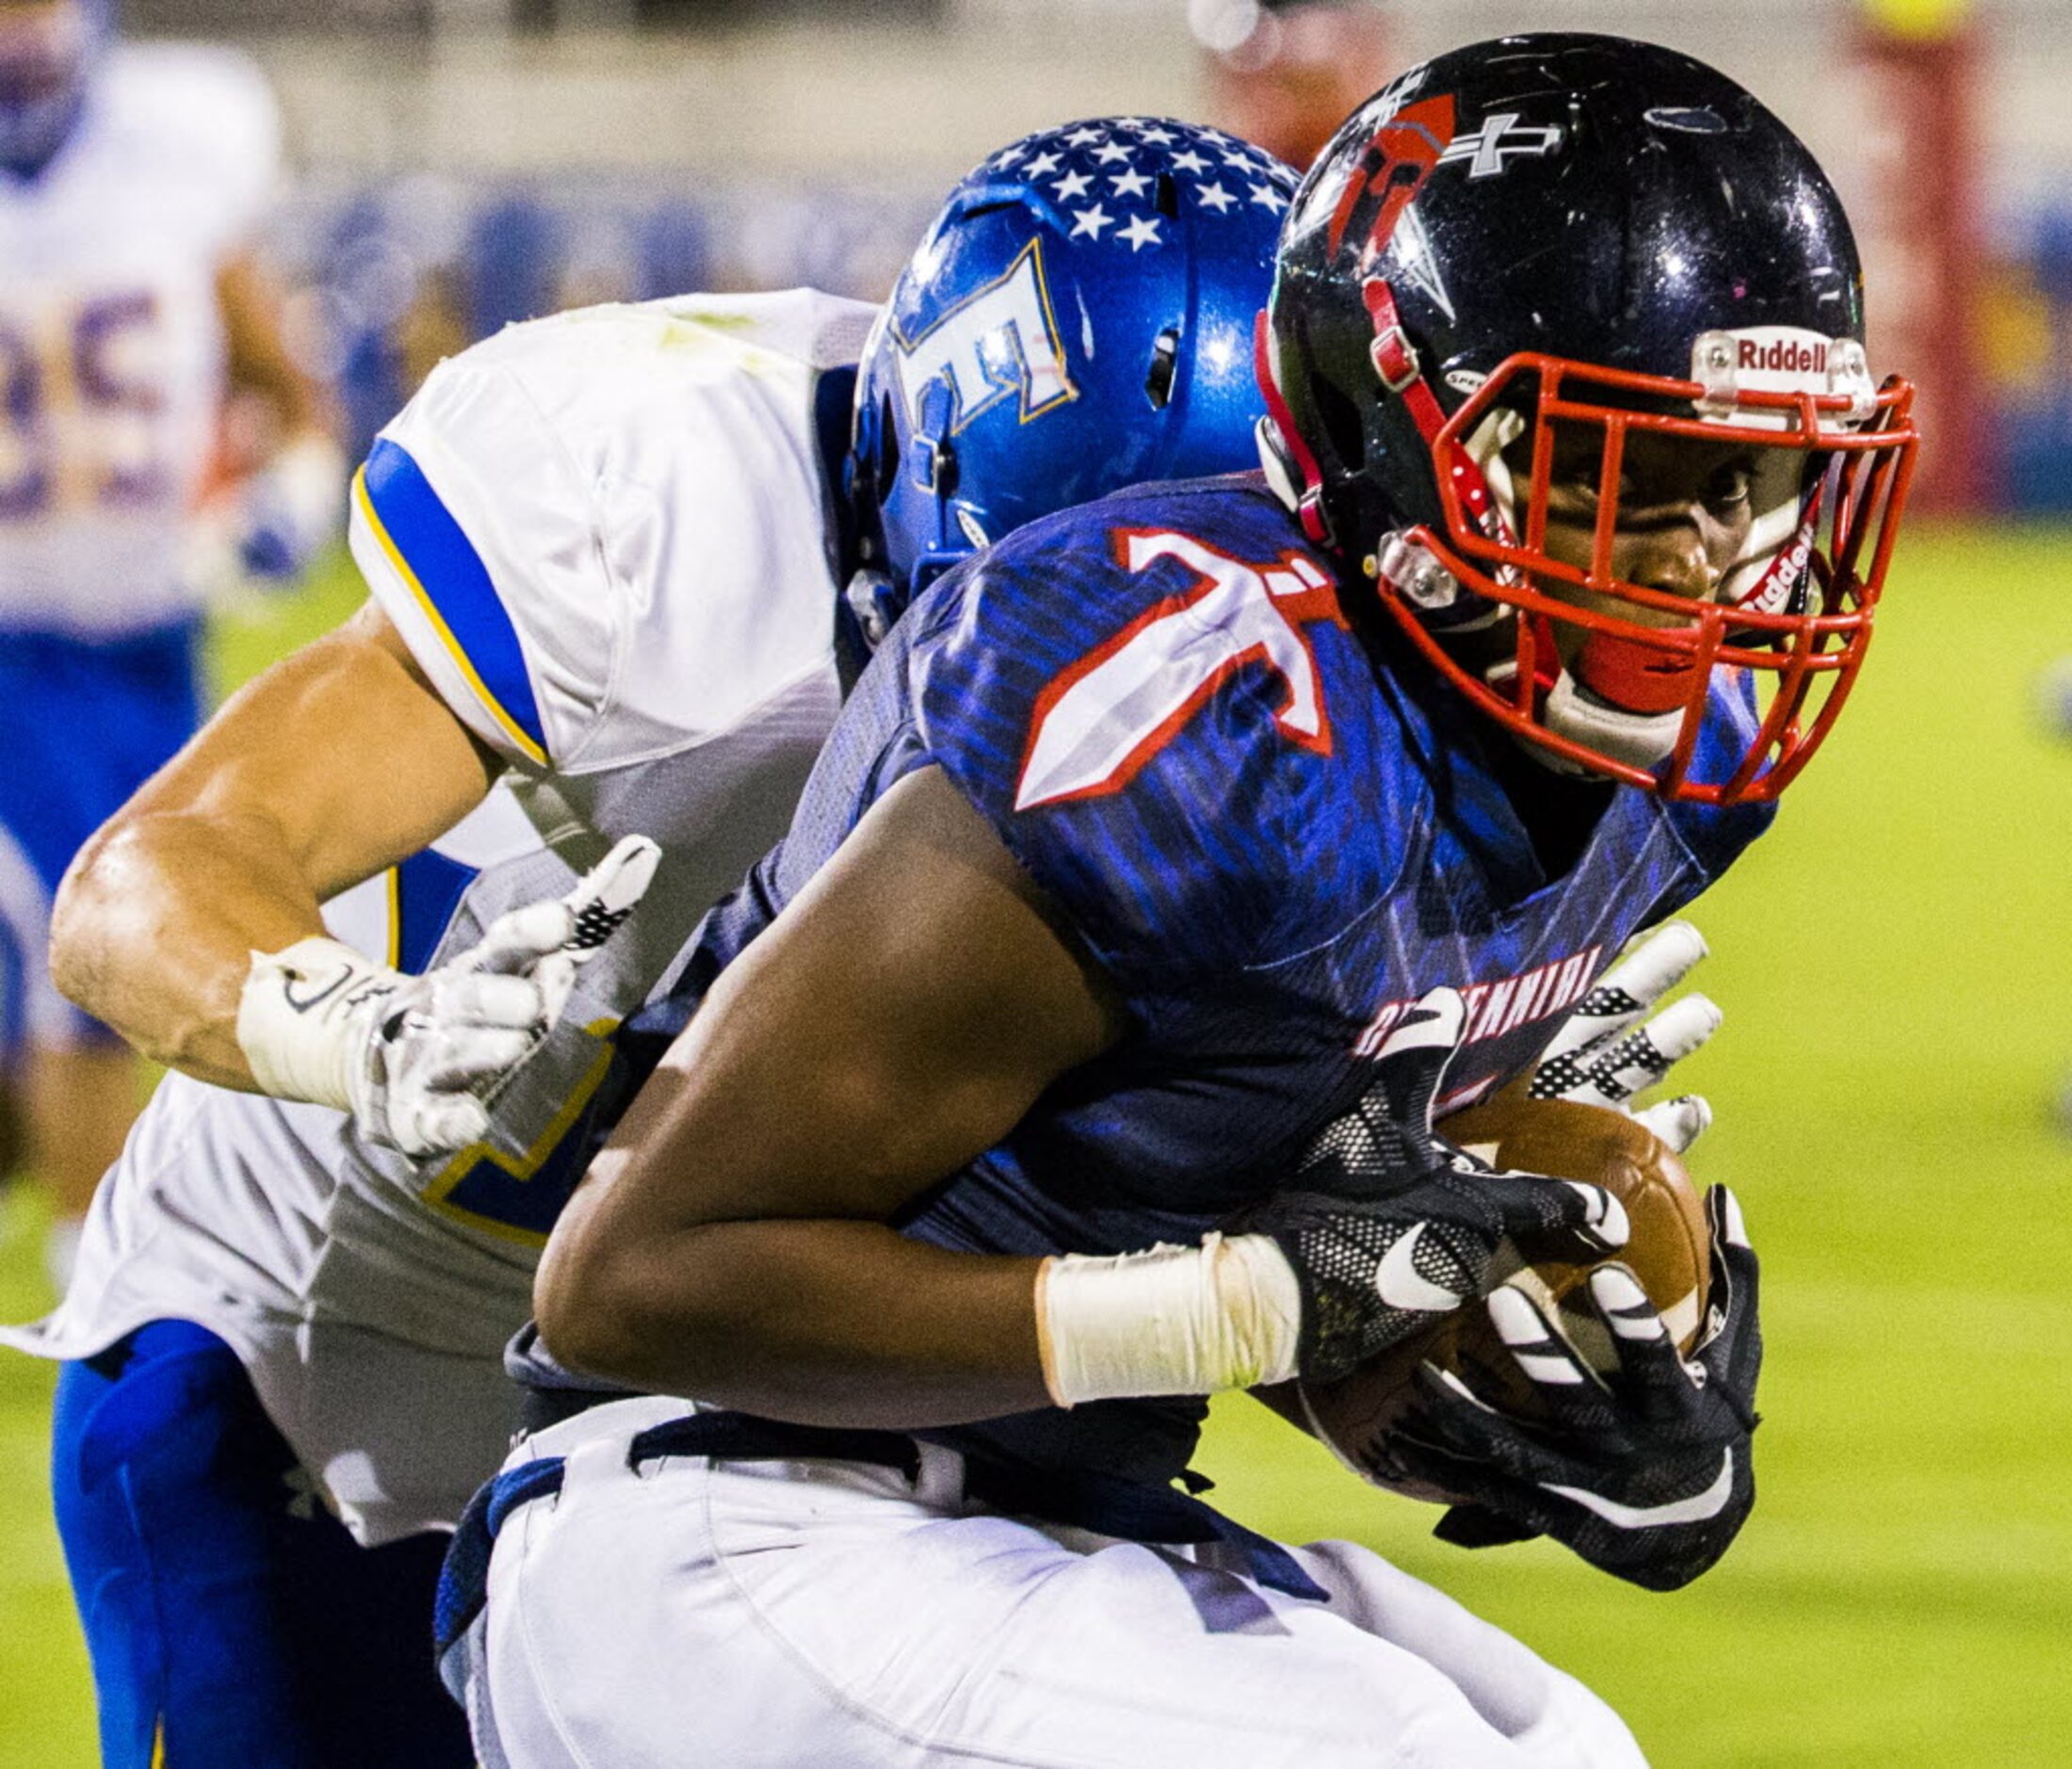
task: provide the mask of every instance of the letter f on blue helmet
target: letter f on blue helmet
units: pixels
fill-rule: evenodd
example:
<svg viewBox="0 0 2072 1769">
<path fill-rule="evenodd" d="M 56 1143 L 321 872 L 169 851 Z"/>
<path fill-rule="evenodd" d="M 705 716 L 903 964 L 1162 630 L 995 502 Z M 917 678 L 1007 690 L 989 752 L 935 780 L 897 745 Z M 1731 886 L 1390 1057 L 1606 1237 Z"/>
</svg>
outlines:
<svg viewBox="0 0 2072 1769">
<path fill-rule="evenodd" d="M 1027 137 L 992 155 L 957 185 L 898 282 L 861 363 L 848 479 L 867 560 L 850 598 L 873 641 L 923 586 L 960 559 L 1028 521 L 1138 482 L 1241 471 L 1257 463 L 1254 430 L 1263 408 L 1251 370 L 1252 328 L 1271 285 L 1277 235 L 1296 175 L 1272 156 L 1215 129 L 1134 116 L 1092 120 Z"/>
</svg>

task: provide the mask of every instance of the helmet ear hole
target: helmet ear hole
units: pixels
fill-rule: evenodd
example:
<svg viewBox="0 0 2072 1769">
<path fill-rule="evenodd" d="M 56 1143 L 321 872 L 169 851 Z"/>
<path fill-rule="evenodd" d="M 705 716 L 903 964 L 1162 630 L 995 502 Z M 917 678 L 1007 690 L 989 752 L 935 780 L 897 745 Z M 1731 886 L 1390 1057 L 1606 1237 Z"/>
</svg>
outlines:
<svg viewBox="0 0 2072 1769">
<path fill-rule="evenodd" d="M 1176 372 L 1178 328 L 1168 325 L 1156 338 L 1145 380 L 1145 393 L 1154 410 L 1163 410 L 1170 401 Z"/>
<path fill-rule="evenodd" d="M 1178 187 L 1171 172 L 1161 171 L 1157 176 L 1154 199 L 1155 208 L 1159 215 L 1170 219 L 1177 219 L 1179 212 Z"/>
<path fill-rule="evenodd" d="M 1365 425 L 1359 409 L 1335 384 L 1321 376 L 1310 381 L 1309 391 L 1316 403 L 1324 435 L 1340 466 L 1340 470 L 1352 476 L 1360 473 L 1366 464 L 1367 453 Z"/>
</svg>

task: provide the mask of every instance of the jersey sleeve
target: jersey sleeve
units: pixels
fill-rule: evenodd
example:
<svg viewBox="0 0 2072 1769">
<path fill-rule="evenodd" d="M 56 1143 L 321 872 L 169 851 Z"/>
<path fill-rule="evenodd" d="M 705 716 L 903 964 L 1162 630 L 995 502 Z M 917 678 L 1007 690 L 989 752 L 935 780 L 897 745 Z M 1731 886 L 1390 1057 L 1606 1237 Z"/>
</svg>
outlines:
<svg viewBox="0 0 2072 1769">
<path fill-rule="evenodd" d="M 396 420 L 378 436 L 352 487 L 348 541 L 367 585 L 450 708 L 483 743 L 514 766 L 535 770 L 563 767 L 581 754 L 607 703 L 618 654 L 615 609 L 591 499 L 550 428 L 515 376 L 469 353 L 441 365 Z"/>
<path fill-rule="evenodd" d="M 1249 668 L 1243 641 L 1189 601 L 1190 573 L 1158 572 L 1134 580 L 1111 559 L 1107 526 L 1071 517 L 1031 526 L 943 583 L 920 610 L 911 692 L 924 745 L 1075 928 L 1094 957 L 1125 990 L 1164 991 L 1258 960 L 1281 920 L 1287 883 L 1287 847 L 1280 836 L 1289 750 L 1282 726 L 1280 683 L 1271 670 Z"/>
</svg>

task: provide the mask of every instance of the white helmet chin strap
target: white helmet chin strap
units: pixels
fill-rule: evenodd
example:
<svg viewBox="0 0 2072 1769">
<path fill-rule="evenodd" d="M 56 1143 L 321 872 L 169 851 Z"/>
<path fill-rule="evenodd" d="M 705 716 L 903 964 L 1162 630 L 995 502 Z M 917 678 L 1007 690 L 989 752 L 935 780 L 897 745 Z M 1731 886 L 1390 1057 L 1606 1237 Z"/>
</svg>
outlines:
<svg viewBox="0 0 2072 1769">
<path fill-rule="evenodd" d="M 1465 440 L 1465 450 L 1483 477 L 1497 518 L 1498 531 L 1488 538 L 1511 543 L 1518 531 L 1515 481 L 1503 451 L 1529 429 L 1525 416 L 1509 407 L 1497 406 L 1484 415 Z"/>
<path fill-rule="evenodd" d="M 1679 734 L 1684 714 L 1680 708 L 1659 714 L 1637 713 L 1610 706 L 1582 690 L 1564 666 L 1544 703 L 1541 718 L 1546 730 L 1633 767 L 1651 769 L 1669 757 Z M 1549 771 L 1567 776 L 1587 777 L 1598 771 L 1545 747 L 1519 739 L 1519 746 Z M 1509 694 L 1515 673 L 1515 661 L 1505 657 L 1487 670 L 1484 679 L 1498 691 Z"/>
<path fill-rule="evenodd" d="M 1299 510 L 1302 494 L 1278 428 L 1271 416 L 1262 415 L 1255 423 L 1255 444 L 1269 488 L 1291 513 Z"/>
<path fill-rule="evenodd" d="M 1546 727 L 1554 735 L 1585 744 L 1617 761 L 1640 768 L 1651 768 L 1667 758 L 1675 747 L 1685 716 L 1682 708 L 1657 714 L 1633 712 L 1610 706 L 1582 690 L 1564 666 L 1547 696 L 1543 715 Z M 1565 770 L 1559 757 L 1541 750 L 1542 757 Z"/>
</svg>

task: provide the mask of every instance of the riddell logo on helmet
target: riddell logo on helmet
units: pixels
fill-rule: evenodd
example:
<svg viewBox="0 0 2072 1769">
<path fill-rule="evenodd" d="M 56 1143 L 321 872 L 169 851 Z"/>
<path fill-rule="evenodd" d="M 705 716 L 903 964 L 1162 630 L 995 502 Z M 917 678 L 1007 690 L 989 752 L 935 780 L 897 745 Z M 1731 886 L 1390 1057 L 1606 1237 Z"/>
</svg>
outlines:
<svg viewBox="0 0 2072 1769">
<path fill-rule="evenodd" d="M 1743 336 L 1737 341 L 1737 368 L 1743 373 L 1756 369 L 1784 375 L 1825 377 L 1827 372 L 1828 340 L 1819 338 L 1809 342 L 1797 335 L 1773 339 L 1766 345 L 1754 337 Z"/>
<path fill-rule="evenodd" d="M 1694 341 L 1692 376 L 1724 400 L 1730 400 L 1737 392 L 1844 394 L 1864 398 L 1873 393 L 1860 345 L 1847 339 L 1835 339 L 1808 329 L 1778 325 L 1704 333 Z"/>
</svg>

